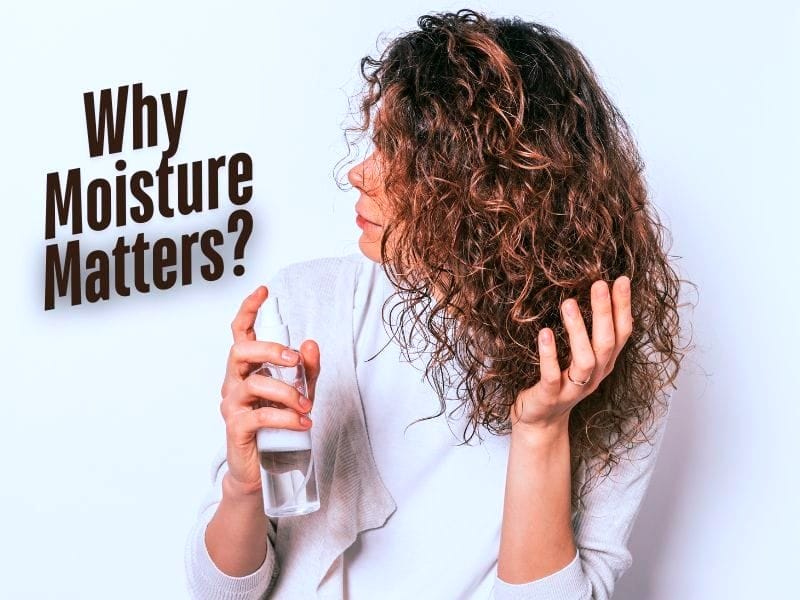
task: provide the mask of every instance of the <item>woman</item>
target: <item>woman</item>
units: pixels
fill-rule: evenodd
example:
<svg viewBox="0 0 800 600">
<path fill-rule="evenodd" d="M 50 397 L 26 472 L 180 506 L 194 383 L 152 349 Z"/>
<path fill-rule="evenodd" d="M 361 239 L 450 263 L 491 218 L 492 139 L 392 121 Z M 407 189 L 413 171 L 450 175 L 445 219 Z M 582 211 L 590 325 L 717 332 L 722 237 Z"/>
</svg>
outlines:
<svg viewBox="0 0 800 600">
<path fill-rule="evenodd" d="M 667 387 L 674 384 L 682 354 L 677 347 L 679 281 L 661 246 L 662 227 L 648 204 L 642 164 L 626 125 L 579 51 L 547 26 L 462 11 L 420 17 L 419 29 L 393 40 L 380 60 L 362 59 L 366 87 L 359 132 L 373 131 L 374 153 L 349 171 L 349 180 L 358 190 L 359 255 L 292 263 L 245 300 L 232 325 L 234 339 L 222 392 L 227 439 L 211 474 L 214 483 L 187 544 L 187 573 L 194 598 L 261 598 L 610 598 L 619 577 L 632 563 L 626 544 L 653 468 L 666 423 Z M 311 430 L 323 508 L 309 515 L 268 520 L 263 512 L 255 431 L 263 426 Z M 256 313 L 268 293 L 283 298 L 292 340 L 297 340 L 310 377 L 307 400 L 283 383 L 250 374 L 264 360 L 294 364 L 281 344 L 255 340 L 252 329 Z M 464 442 L 453 447 L 446 429 L 457 408 Z M 384 316 L 392 298 L 399 297 L 400 319 Z M 439 413 L 404 427 L 434 406 L 438 402 Z M 262 398 L 286 407 L 252 409 Z M 412 373 L 422 371 L 426 383 L 418 386 Z M 447 420 L 437 418 L 453 403 Z M 476 432 L 482 443 L 469 445 Z"/>
</svg>

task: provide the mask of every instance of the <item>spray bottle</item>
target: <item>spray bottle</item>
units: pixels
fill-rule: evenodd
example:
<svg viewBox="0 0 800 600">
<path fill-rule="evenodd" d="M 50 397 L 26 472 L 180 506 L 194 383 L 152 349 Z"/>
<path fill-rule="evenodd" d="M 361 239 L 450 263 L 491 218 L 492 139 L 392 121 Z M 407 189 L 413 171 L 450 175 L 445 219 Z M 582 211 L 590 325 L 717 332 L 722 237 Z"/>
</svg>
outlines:
<svg viewBox="0 0 800 600">
<path fill-rule="evenodd" d="M 257 447 L 259 453 L 265 514 L 271 517 L 308 514 L 320 508 L 311 442 L 311 429 L 301 431 L 267 427 L 257 430 Z M 269 296 L 261 308 L 254 327 L 258 341 L 270 341 L 282 344 L 297 352 L 290 344 L 289 332 L 281 317 L 277 297 Z M 303 395 L 307 395 L 307 381 L 302 356 L 296 365 L 287 366 L 266 362 L 254 372 L 260 375 L 273 377 L 297 388 Z M 273 406 L 285 410 L 294 410 L 279 403 L 262 400 L 256 403 L 255 407 Z"/>
</svg>

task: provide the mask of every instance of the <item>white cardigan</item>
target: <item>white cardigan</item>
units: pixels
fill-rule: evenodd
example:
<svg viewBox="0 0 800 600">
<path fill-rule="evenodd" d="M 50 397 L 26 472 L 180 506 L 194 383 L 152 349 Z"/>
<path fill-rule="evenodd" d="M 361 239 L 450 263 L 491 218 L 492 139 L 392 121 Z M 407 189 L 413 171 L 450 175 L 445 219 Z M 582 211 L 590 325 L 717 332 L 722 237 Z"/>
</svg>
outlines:
<svg viewBox="0 0 800 600">
<path fill-rule="evenodd" d="M 282 298 L 281 307 L 293 346 L 311 337 L 321 346 L 321 371 L 316 390 L 311 433 L 322 508 L 312 514 L 269 519 L 269 544 L 265 562 L 252 574 L 237 578 L 223 574 L 209 558 L 203 534 L 221 498 L 221 479 L 227 469 L 223 440 L 212 463 L 211 485 L 187 538 L 185 557 L 187 584 L 193 600 L 260 600 L 345 599 L 344 555 L 365 530 L 364 540 L 369 539 L 370 530 L 384 526 L 397 509 L 397 502 L 382 479 L 370 445 L 357 378 L 354 331 L 358 283 L 377 278 L 380 266 L 358 253 L 342 257 L 326 257 L 291 264 L 279 270 L 269 283 L 270 293 Z M 414 558 L 435 562 L 450 575 L 465 569 L 462 576 L 476 582 L 474 587 L 460 585 L 451 598 L 510 600 L 604 600 L 611 599 L 616 582 L 633 561 L 626 544 L 653 471 L 667 421 L 666 415 L 655 424 L 654 446 L 640 444 L 586 497 L 586 511 L 572 514 L 577 552 L 572 562 L 554 574 L 525 584 L 509 584 L 497 578 L 495 555 L 489 596 L 484 596 L 488 577 L 461 563 L 458 556 L 429 555 L 429 539 L 419 539 L 415 547 L 406 548 L 409 581 L 419 576 L 413 568 Z M 491 495 L 493 511 L 482 511 L 471 519 L 486 517 L 479 527 L 484 533 L 500 526 L 497 495 Z M 485 443 L 502 457 L 503 437 Z M 403 589 L 403 581 L 386 581 L 386 591 Z M 497 477 L 497 465 L 485 477 Z M 430 421 L 411 425 L 409 432 Z M 458 596 L 471 588 L 473 596 Z M 453 450 L 476 451 L 466 446 Z M 434 413 L 426 409 L 420 418 Z"/>
</svg>

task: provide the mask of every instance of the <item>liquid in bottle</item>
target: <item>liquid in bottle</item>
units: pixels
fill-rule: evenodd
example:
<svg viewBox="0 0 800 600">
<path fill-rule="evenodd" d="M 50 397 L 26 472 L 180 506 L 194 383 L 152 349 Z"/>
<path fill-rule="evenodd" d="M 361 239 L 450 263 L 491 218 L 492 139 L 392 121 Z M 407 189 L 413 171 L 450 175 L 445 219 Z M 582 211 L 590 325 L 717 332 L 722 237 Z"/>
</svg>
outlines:
<svg viewBox="0 0 800 600">
<path fill-rule="evenodd" d="M 262 487 L 265 515 L 272 517 L 307 514 L 320 509 L 310 429 L 301 431 L 265 427 L 257 431 L 257 444 L 261 466 Z M 283 322 L 279 309 L 278 298 L 270 295 L 262 306 L 255 325 L 257 340 L 278 342 L 296 351 L 290 344 L 288 328 Z M 254 372 L 260 375 L 273 377 L 297 388 L 303 395 L 307 395 L 307 382 L 302 356 L 297 365 L 287 366 L 266 362 Z M 254 407 L 273 406 L 283 410 L 295 410 L 275 402 L 260 400 Z"/>
</svg>

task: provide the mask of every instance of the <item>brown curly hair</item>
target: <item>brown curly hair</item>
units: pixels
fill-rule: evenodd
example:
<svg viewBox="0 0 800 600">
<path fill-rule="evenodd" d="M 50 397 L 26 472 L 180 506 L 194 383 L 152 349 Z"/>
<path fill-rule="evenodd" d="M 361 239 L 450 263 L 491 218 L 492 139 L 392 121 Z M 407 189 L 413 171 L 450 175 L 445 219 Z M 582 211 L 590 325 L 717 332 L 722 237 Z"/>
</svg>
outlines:
<svg viewBox="0 0 800 600">
<path fill-rule="evenodd" d="M 372 143 L 382 159 L 383 213 L 392 215 L 381 240 L 382 267 L 396 289 L 383 308 L 399 297 L 402 310 L 397 332 L 408 357 L 415 327 L 433 347 L 424 375 L 438 392 L 443 414 L 447 387 L 453 384 L 447 366 L 454 361 L 460 371 L 456 387 L 473 433 L 463 439 L 467 444 L 480 425 L 497 435 L 510 433 L 510 410 L 519 392 L 539 381 L 538 331 L 545 326 L 554 330 L 562 370 L 570 363 L 568 336 L 558 309 L 569 296 L 577 299 L 590 332 L 590 286 L 600 278 L 610 283 L 623 274 L 630 276 L 633 331 L 610 373 L 594 391 L 571 410 L 569 422 L 573 480 L 573 508 L 579 507 L 592 482 L 619 462 L 622 451 L 642 441 L 667 403 L 666 385 L 673 385 L 684 353 L 678 346 L 680 281 L 661 245 L 666 230 L 649 204 L 642 162 L 627 124 L 600 85 L 585 56 L 553 28 L 516 18 L 490 18 L 466 8 L 455 13 L 426 14 L 417 20 L 419 29 L 395 38 L 378 59 L 363 57 L 359 68 L 367 84 L 359 105 L 360 125 L 345 129 L 365 134 L 373 123 Z M 596 461 L 578 490 L 577 468 Z"/>
</svg>

